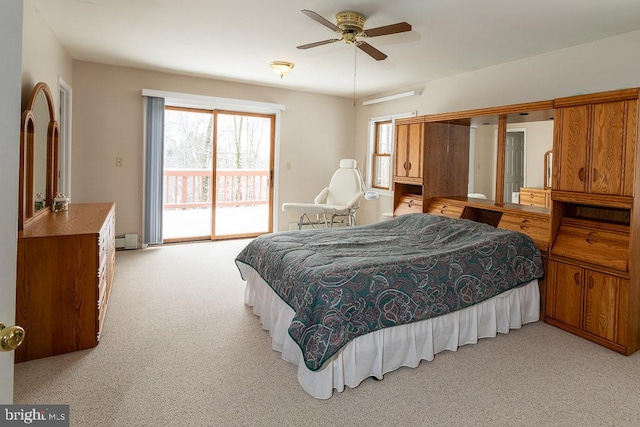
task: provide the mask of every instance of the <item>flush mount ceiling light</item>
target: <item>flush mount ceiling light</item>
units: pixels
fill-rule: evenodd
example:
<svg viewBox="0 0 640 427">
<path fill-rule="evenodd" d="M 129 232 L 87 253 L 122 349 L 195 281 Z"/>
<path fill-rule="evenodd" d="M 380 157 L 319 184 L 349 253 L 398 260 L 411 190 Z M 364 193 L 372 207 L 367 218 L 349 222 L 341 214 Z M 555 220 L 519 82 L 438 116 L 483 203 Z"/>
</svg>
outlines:
<svg viewBox="0 0 640 427">
<path fill-rule="evenodd" d="M 271 61 L 270 65 L 276 74 L 280 75 L 280 78 L 284 77 L 287 74 L 293 69 L 294 65 L 294 64 L 289 62 L 283 61 Z"/>
</svg>

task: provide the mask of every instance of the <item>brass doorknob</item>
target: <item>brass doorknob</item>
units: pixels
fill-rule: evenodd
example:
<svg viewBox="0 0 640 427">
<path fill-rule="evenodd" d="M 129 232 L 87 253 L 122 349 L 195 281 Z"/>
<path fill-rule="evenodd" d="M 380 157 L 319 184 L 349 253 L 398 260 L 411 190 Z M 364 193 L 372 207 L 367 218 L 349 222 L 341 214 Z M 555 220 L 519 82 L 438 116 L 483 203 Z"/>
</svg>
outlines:
<svg viewBox="0 0 640 427">
<path fill-rule="evenodd" d="M 0 351 L 11 351 L 17 348 L 24 340 L 25 332 L 23 328 L 19 326 L 15 326 L 5 327 L 6 326 L 0 322 Z"/>
</svg>

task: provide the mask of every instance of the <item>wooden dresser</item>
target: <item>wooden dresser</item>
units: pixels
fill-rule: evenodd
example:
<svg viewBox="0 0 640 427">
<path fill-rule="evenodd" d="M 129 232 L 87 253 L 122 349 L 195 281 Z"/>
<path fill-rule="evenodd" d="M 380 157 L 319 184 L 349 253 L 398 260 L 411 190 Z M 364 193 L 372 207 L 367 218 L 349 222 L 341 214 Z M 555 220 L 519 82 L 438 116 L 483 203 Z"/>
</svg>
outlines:
<svg viewBox="0 0 640 427">
<path fill-rule="evenodd" d="M 89 203 L 85 204 L 71 204 L 67 212 L 49 213 L 34 221 L 18 233 L 17 285 L 16 290 L 16 322 L 24 327 L 26 333 L 24 343 L 16 349 L 15 361 L 20 362 L 94 347 L 98 344 L 108 302 L 114 272 L 115 256 L 115 203 Z"/>
</svg>

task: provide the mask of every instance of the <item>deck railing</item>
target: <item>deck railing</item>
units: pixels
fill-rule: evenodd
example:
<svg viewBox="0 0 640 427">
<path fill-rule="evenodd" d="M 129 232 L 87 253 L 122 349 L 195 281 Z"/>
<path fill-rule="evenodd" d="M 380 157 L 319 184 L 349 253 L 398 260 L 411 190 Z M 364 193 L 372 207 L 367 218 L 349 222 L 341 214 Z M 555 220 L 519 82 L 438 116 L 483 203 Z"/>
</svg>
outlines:
<svg viewBox="0 0 640 427">
<path fill-rule="evenodd" d="M 211 198 L 213 177 L 212 170 L 200 169 L 165 169 L 163 175 L 163 209 L 181 209 L 202 208 L 211 207 Z M 217 169 L 216 206 L 221 207 L 251 206 L 264 204 L 268 204 L 269 188 L 269 177 L 268 170 L 242 169 Z"/>
</svg>

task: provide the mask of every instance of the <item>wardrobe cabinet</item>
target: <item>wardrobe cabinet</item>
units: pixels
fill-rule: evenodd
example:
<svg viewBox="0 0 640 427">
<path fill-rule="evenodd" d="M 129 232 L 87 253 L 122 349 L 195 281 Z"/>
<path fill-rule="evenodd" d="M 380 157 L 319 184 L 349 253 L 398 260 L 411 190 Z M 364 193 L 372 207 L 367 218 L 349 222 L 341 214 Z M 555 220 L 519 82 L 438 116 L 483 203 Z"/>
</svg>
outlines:
<svg viewBox="0 0 640 427">
<path fill-rule="evenodd" d="M 553 186 L 554 190 L 629 196 L 633 195 L 633 174 L 635 155 L 635 138 L 637 123 L 637 100 L 613 100 L 606 102 L 596 98 L 591 102 L 580 105 L 573 105 L 581 100 L 577 97 L 556 100 L 555 133 L 556 145 L 554 149 L 556 172 Z"/>
<path fill-rule="evenodd" d="M 636 148 L 638 131 L 638 101 L 640 90 L 636 88 L 564 98 L 555 100 L 554 175 L 551 194 L 551 239 L 546 301 L 546 322 L 624 354 L 628 355 L 640 349 L 640 272 L 638 266 L 640 255 L 640 199 L 637 172 L 640 162 Z"/>
<path fill-rule="evenodd" d="M 395 157 L 393 186 L 394 192 L 394 216 L 417 210 L 424 212 L 431 198 L 443 196 L 466 196 L 468 187 L 470 125 L 445 122 L 429 122 L 420 117 L 396 121 Z M 407 200 L 414 200 L 411 206 L 406 206 Z M 420 198 L 419 209 L 417 202 Z"/>
</svg>

